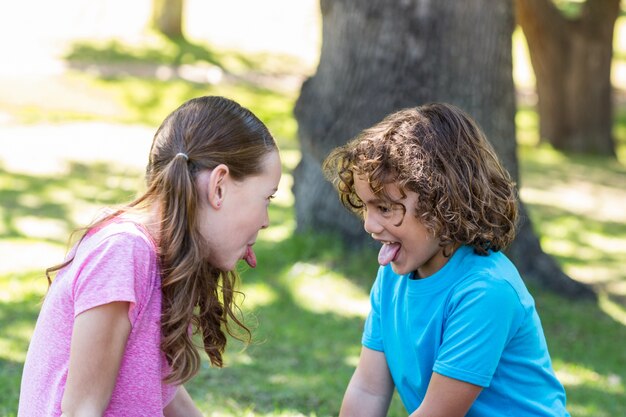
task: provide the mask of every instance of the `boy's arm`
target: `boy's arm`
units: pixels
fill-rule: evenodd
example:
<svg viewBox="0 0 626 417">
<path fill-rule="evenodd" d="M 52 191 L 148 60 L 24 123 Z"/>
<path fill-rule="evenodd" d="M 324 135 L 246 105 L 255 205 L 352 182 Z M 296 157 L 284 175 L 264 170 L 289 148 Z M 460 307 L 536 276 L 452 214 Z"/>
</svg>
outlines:
<svg viewBox="0 0 626 417">
<path fill-rule="evenodd" d="M 198 409 L 193 401 L 193 400 L 184 387 L 181 384 L 177 389 L 174 399 L 167 405 L 163 411 L 164 417 L 202 417 L 202 413 Z"/>
<path fill-rule="evenodd" d="M 418 409 L 408 417 L 464 417 L 469 409 L 481 391 L 482 387 L 451 378 L 433 372 L 424 400 Z"/>
<path fill-rule="evenodd" d="M 341 408 L 340 417 L 384 417 L 387 413 L 393 392 L 394 386 L 384 353 L 363 347 L 361 353 L 358 365 L 352 377 L 345 394 Z"/>
<path fill-rule="evenodd" d="M 68 375 L 61 405 L 63 416 L 102 416 L 109 403 L 114 387 L 131 327 L 128 317 L 129 302 L 113 302 L 87 310 L 76 317 L 74 324 L 71 343 Z"/>
</svg>

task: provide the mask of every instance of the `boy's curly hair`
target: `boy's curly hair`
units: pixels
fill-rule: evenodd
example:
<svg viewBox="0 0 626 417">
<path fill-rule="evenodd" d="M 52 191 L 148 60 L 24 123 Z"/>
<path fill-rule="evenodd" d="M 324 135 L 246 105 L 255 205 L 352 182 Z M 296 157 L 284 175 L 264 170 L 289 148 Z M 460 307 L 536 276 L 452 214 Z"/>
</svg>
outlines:
<svg viewBox="0 0 626 417">
<path fill-rule="evenodd" d="M 363 215 L 363 206 L 354 189 L 354 175 L 361 176 L 369 182 L 373 194 L 392 204 L 399 204 L 386 193 L 385 185 L 395 183 L 404 198 L 408 190 L 418 194 L 418 202 L 413 214 L 439 239 L 443 247 L 456 244 L 472 246 L 476 253 L 482 254 L 503 249 L 515 238 L 518 207 L 516 187 L 509 174 L 500 163 L 494 150 L 479 127 L 466 113 L 454 106 L 442 103 L 433 104 L 401 110 L 388 116 L 376 125 L 362 132 L 347 144 L 332 151 L 323 164 L 324 175 L 337 188 L 342 204 L 358 215 Z"/>
</svg>

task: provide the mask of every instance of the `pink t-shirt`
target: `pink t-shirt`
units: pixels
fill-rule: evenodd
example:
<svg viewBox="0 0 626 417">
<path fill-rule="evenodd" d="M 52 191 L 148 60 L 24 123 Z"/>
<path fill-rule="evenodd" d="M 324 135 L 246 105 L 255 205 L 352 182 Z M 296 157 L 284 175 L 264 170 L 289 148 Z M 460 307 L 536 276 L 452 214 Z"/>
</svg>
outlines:
<svg viewBox="0 0 626 417">
<path fill-rule="evenodd" d="M 130 301 L 129 316 L 131 329 L 110 403 L 104 415 L 109 417 L 162 416 L 162 410 L 174 396 L 176 387 L 164 384 L 161 379 L 170 371 L 165 356 L 160 350 L 161 283 L 155 245 L 142 227 L 129 221 L 117 220 L 89 233 L 70 255 L 75 254 L 73 262 L 57 274 L 45 298 L 29 347 L 23 371 L 18 413 L 19 417 L 60 416 L 62 399 L 67 379 L 71 338 L 75 317 L 85 311 L 115 301 Z"/>
</svg>

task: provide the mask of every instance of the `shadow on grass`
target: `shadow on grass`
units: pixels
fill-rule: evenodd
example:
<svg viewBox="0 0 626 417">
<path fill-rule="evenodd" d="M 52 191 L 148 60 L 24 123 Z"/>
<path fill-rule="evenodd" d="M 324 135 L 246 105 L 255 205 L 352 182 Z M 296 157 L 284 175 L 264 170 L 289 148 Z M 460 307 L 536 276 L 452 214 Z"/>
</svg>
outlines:
<svg viewBox="0 0 626 417">
<path fill-rule="evenodd" d="M 597 304 L 589 301 L 565 302 L 557 295 L 536 289 L 532 289 L 541 318 L 553 361 L 566 364 L 565 373 L 581 373 L 588 374 L 587 381 L 581 382 L 575 380 L 566 385 L 568 403 L 572 409 L 586 410 L 580 414 L 571 413 L 573 417 L 580 416 L 609 417 L 626 414 L 626 394 L 623 389 L 626 379 L 626 352 L 621 341 L 626 340 L 626 327 L 603 312 Z"/>
<path fill-rule="evenodd" d="M 578 213 L 562 208 L 558 208 L 548 204 L 527 204 L 532 215 L 534 223 L 544 225 L 549 223 L 552 230 L 559 229 L 559 234 L 558 238 L 570 242 L 572 246 L 577 248 L 576 253 L 572 253 L 568 256 L 555 255 L 561 262 L 576 266 L 591 263 L 605 266 L 619 270 L 618 266 L 624 263 L 607 252 L 601 249 L 590 239 L 590 235 L 600 235 L 607 239 L 619 239 L 626 236 L 626 224 L 612 221 L 601 221 L 582 216 Z M 546 234 L 545 229 L 542 234 Z"/>
<path fill-rule="evenodd" d="M 601 156 L 568 154 L 554 150 L 548 145 L 543 145 L 539 147 L 526 146 L 520 148 L 520 162 L 522 169 L 521 181 L 523 186 L 527 184 L 546 185 L 553 187 L 561 185 L 571 187 L 577 183 L 581 182 L 615 188 L 621 190 L 626 186 L 626 167 L 615 160 Z M 534 155 L 531 157 L 524 157 L 525 154 Z"/>
<path fill-rule="evenodd" d="M 296 263 L 309 263 L 337 273 L 357 286 L 366 295 L 375 277 L 377 265 L 374 250 L 367 248 L 354 252 L 343 246 L 335 236 L 312 234 L 291 235 L 280 241 L 259 240 L 256 247 L 259 267 L 241 274 L 244 285 L 267 285 L 275 297 L 246 311 L 250 324 L 258 323 L 254 331 L 255 342 L 243 352 L 238 342 L 231 341 L 224 370 L 212 369 L 205 365 L 197 377 L 188 384 L 188 389 L 204 410 L 226 410 L 229 415 L 243 415 L 252 410 L 260 415 L 283 413 L 322 416 L 337 415 L 342 397 L 360 350 L 360 339 L 364 320 L 363 316 L 332 311 L 317 312 L 301 303 L 293 289 L 290 272 Z M 596 304 L 588 302 L 564 302 L 559 296 L 531 287 L 537 303 L 552 356 L 558 365 L 587 371 L 597 376 L 567 385 L 568 400 L 573 409 L 582 410 L 573 417 L 626 415 L 624 384 L 626 380 L 626 352 L 620 344 L 626 337 L 626 328 L 603 312 Z M 102 205 L 111 205 L 126 202 L 137 187 L 137 181 L 123 181 L 140 176 L 103 164 L 82 164 L 72 163 L 68 175 L 51 178 L 0 171 L 0 178 L 5 185 L 0 192 L 5 231 L 0 239 L 23 236 L 18 219 L 31 216 L 58 220 L 71 230 L 75 227 L 71 207 L 78 202 Z M 22 362 L 13 358 L 26 350 L 27 342 L 22 327 L 33 327 L 39 308 L 40 294 L 30 292 L 25 285 L 22 294 L 0 304 L 0 344 L 12 347 L 0 360 L 0 413 L 9 414 L 16 409 Z M 272 223 L 285 224 L 293 218 L 293 207 L 272 204 Z M 623 225 L 590 222 L 592 228 L 608 235 L 625 233 Z M 574 230 L 568 239 L 585 249 L 586 239 Z M 396 399 L 388 417 L 407 416 Z M 604 389 L 605 380 L 613 374 L 620 380 L 617 387 Z M 539 207 L 538 223 L 552 221 L 554 213 L 541 218 L 541 212 L 549 207 Z M 600 254 L 590 262 L 613 262 Z M 35 286 L 43 292 L 47 285 L 44 277 Z M 0 284 L 5 285 L 13 277 L 0 276 Z M 569 263 L 580 262 L 576 258 L 562 260 Z M 320 284 L 320 291 L 334 291 Z M 304 277 L 315 282 L 317 276 Z M 58 198 L 64 192 L 68 198 Z"/>
<path fill-rule="evenodd" d="M 231 98 L 253 111 L 268 127 L 272 133 L 284 145 L 286 141 L 291 149 L 295 148 L 295 122 L 291 115 L 291 109 L 295 100 L 291 94 L 278 93 L 265 87 L 253 84 L 234 83 L 234 84 L 225 83 L 213 85 L 204 83 L 194 82 L 182 79 L 164 80 L 145 78 L 139 75 L 126 76 L 114 71 L 112 75 L 98 74 L 99 86 L 109 92 L 115 92 L 119 101 L 127 111 L 122 122 L 144 124 L 150 126 L 159 126 L 166 116 L 184 102 L 192 98 L 208 95 L 217 95 Z"/>
<path fill-rule="evenodd" d="M 219 50 L 207 44 L 194 42 L 184 39 L 170 39 L 163 36 L 156 35 L 151 39 L 139 45 L 132 45 L 113 40 L 103 42 L 81 41 L 74 43 L 64 58 L 72 69 L 98 71 L 102 74 L 110 74 L 113 68 L 118 75 L 130 75 L 163 79 L 172 77 L 168 70 L 176 70 L 183 65 L 211 70 L 207 80 L 220 80 L 216 76 L 252 73 L 261 73 L 286 76 L 302 70 L 302 65 L 297 58 L 279 54 L 242 52 L 235 50 Z"/>
<path fill-rule="evenodd" d="M 77 206 L 88 204 L 100 206 L 117 205 L 129 201 L 136 193 L 140 173 L 103 163 L 86 164 L 77 162 L 69 162 L 67 174 L 52 176 L 41 176 L 24 173 L 10 172 L 0 168 L 0 180 L 4 185 L 0 190 L 0 239 L 14 238 L 37 239 L 54 243 L 65 244 L 70 233 L 83 224 L 77 224 L 73 216 Z M 29 221 L 35 221 L 40 225 L 47 222 L 61 227 L 61 232 L 34 236 L 29 232 L 29 227 L 23 224 Z M 45 227 L 38 225 L 35 229 Z"/>
<path fill-rule="evenodd" d="M 113 40 L 98 44 L 91 42 L 77 42 L 73 44 L 69 52 L 65 55 L 65 59 L 70 62 L 86 62 L 97 63 L 156 64 L 179 65 L 200 62 L 204 62 L 219 66 L 221 57 L 212 50 L 208 46 L 190 42 L 184 39 L 174 40 L 162 38 L 158 45 L 152 46 L 133 47 L 118 41 Z M 243 54 L 239 57 L 245 64 L 252 65 Z"/>
<path fill-rule="evenodd" d="M 606 242 L 623 240 L 626 235 L 626 224 L 612 221 L 601 221 L 582 216 L 578 213 L 546 204 L 536 204 L 526 204 L 532 216 L 536 232 L 567 244 L 567 248 L 563 248 L 559 253 L 553 253 L 552 256 L 562 265 L 566 265 L 571 268 L 578 268 L 582 270 L 587 267 L 596 266 L 608 271 L 617 271 L 614 273 L 606 274 L 601 278 L 596 276 L 590 284 L 597 293 L 605 293 L 610 300 L 626 308 L 626 294 L 611 292 L 610 287 L 621 282 L 626 282 L 626 275 L 623 269 L 623 260 L 619 252 L 611 251 L 597 243 L 597 237 L 601 236 Z"/>
<path fill-rule="evenodd" d="M 17 362 L 0 358 L 0 414 L 4 417 L 12 417 L 17 414 L 19 394 L 23 362 Z"/>
<path fill-rule="evenodd" d="M 257 252 L 260 267 L 242 273 L 246 285 L 263 283 L 272 288 L 277 297 L 273 301 L 256 307 L 250 312 L 259 323 L 254 330 L 255 342 L 243 352 L 238 342 L 230 341 L 226 367 L 220 370 L 204 367 L 196 378 L 188 384 L 188 389 L 204 410 L 224 410 L 232 415 L 242 415 L 251 411 L 259 415 L 285 412 L 322 417 L 336 415 L 359 352 L 363 318 L 331 313 L 317 313 L 301 306 L 290 288 L 288 272 L 295 262 L 308 262 L 335 268 L 366 289 L 373 280 L 372 264 L 367 260 L 358 267 L 367 253 L 356 255 L 337 245 L 330 236 L 296 235 L 279 242 L 259 241 Z M 626 339 L 626 328 L 609 317 L 592 302 L 563 303 L 560 297 L 536 288 L 530 288 L 537 301 L 553 359 L 558 363 L 597 373 L 601 379 L 613 374 L 626 381 L 626 353 L 619 342 Z M 575 417 L 591 416 L 602 417 L 624 415 L 626 400 L 623 390 L 606 390 L 588 380 L 567 387 L 569 405 L 574 409 L 587 411 L 571 414 Z M 10 330 L 2 333 L 3 344 L 8 338 L 17 350 L 26 349 L 27 341 L 11 335 L 10 329 L 17 321 L 34 323 L 39 306 L 39 294 L 28 294 L 20 299 L 0 304 L 0 328 Z M 2 359 L 0 365 L 2 411 L 9 412 L 17 403 L 22 362 Z M 396 398 L 388 417 L 398 417 L 406 415 Z M 345 263 L 339 264 L 334 259 L 345 259 Z"/>
<path fill-rule="evenodd" d="M 30 333 L 35 323 L 40 307 L 42 296 L 47 288 L 47 282 L 41 270 L 37 272 L 14 274 L 0 276 L 0 288 L 7 290 L 21 284 L 30 284 L 36 282 L 34 289 L 28 289 L 13 295 L 12 299 L 0 301 L 0 328 L 2 332 L 0 336 L 0 344 L 3 348 L 0 354 L 0 415 L 9 417 L 16 414 L 19 395 L 20 384 L 24 357 L 28 347 Z"/>
</svg>

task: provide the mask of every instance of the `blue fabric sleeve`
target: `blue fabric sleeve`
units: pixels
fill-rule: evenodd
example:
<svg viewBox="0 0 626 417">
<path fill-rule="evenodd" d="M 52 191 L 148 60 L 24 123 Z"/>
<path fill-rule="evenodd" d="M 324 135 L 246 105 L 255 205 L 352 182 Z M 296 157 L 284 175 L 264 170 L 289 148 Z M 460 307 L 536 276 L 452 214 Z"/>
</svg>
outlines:
<svg viewBox="0 0 626 417">
<path fill-rule="evenodd" d="M 514 288 L 506 280 L 499 280 L 492 277 L 478 277 L 453 294 L 444 321 L 443 341 L 432 370 L 442 375 L 484 387 L 489 386 L 507 342 L 512 338 L 524 319 L 525 311 Z"/>
<path fill-rule="evenodd" d="M 380 268 L 378 272 L 377 277 L 371 289 L 370 296 L 371 309 L 364 326 L 364 330 L 362 338 L 362 345 L 370 349 L 383 352 L 384 350 L 381 328 L 381 309 L 382 275 L 383 268 Z"/>
</svg>

